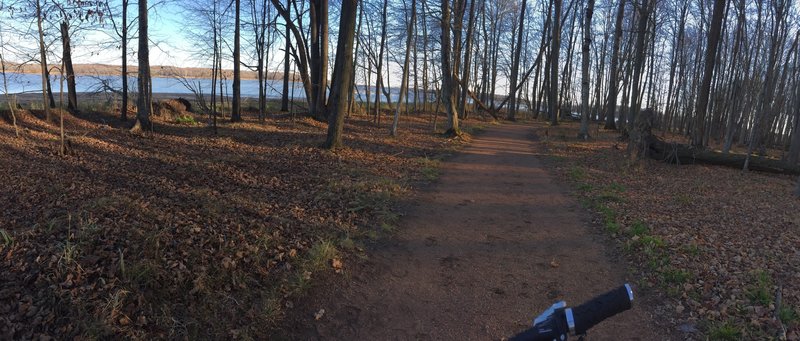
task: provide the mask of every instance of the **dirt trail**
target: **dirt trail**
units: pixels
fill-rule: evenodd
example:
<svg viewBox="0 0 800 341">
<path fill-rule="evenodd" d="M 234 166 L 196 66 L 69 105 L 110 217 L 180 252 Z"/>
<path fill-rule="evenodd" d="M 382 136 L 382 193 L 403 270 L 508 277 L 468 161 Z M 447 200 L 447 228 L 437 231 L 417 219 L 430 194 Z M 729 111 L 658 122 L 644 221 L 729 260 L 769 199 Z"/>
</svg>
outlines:
<svg viewBox="0 0 800 341">
<path fill-rule="evenodd" d="M 389 244 L 372 251 L 368 260 L 356 269 L 348 269 L 349 278 L 313 294 L 310 300 L 299 307 L 308 319 L 297 322 L 293 337 L 304 339 L 382 340 L 444 339 L 499 340 L 527 327 L 533 317 L 556 300 L 563 299 L 572 306 L 625 282 L 625 265 L 611 260 L 601 238 L 591 231 L 587 214 L 546 171 L 536 156 L 531 129 L 523 125 L 492 126 L 459 155 L 443 163 L 440 180 L 415 200 L 401 220 L 398 234 Z M 654 340 L 663 338 L 652 322 L 652 318 L 637 299 L 634 309 L 611 319 L 590 331 L 590 340 Z M 320 309 L 326 309 L 322 318 L 315 321 L 311 314 Z"/>
</svg>

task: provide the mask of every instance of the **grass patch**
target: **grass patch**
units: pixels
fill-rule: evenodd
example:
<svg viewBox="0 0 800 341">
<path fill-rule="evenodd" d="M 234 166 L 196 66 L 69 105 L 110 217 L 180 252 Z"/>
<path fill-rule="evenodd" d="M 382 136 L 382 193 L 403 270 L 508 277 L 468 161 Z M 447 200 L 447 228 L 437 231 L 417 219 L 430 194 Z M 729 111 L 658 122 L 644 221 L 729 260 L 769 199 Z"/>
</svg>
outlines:
<svg viewBox="0 0 800 341">
<path fill-rule="evenodd" d="M 182 115 L 175 118 L 175 122 L 179 124 L 195 125 L 198 124 L 198 123 L 193 116 L 189 115 Z"/>
<path fill-rule="evenodd" d="M 710 327 L 708 332 L 708 336 L 710 340 L 727 340 L 734 341 L 742 339 L 742 331 L 736 326 L 728 322 L 724 322 L 722 323 L 715 324 Z"/>
<path fill-rule="evenodd" d="M 469 125 L 471 126 L 462 127 L 462 131 L 468 134 L 473 135 L 482 132 L 486 130 L 486 127 L 482 125 L 473 125 L 475 126 Z"/>
<path fill-rule="evenodd" d="M 327 240 L 323 240 L 318 242 L 312 246 L 308 253 L 308 257 L 302 266 L 303 270 L 314 272 L 323 270 L 329 266 L 330 261 L 338 256 L 339 252 L 333 242 Z"/>
<path fill-rule="evenodd" d="M 10 234 L 5 230 L 4 229 L 0 229 L 0 242 L 2 242 L 2 245 L 5 249 L 5 247 L 9 247 L 14 244 L 13 243 L 14 241 Z"/>
<path fill-rule="evenodd" d="M 418 162 L 420 167 L 420 172 L 423 179 L 427 181 L 431 181 L 435 180 L 439 177 L 440 173 L 439 168 L 440 168 L 441 160 L 433 159 L 426 157 L 423 158 L 420 158 Z"/>
<path fill-rule="evenodd" d="M 691 273 L 685 270 L 668 267 L 662 273 L 662 277 L 665 282 L 669 284 L 682 284 L 687 282 L 691 277 Z"/>
<path fill-rule="evenodd" d="M 629 233 L 634 236 L 643 236 L 649 233 L 649 229 L 646 224 L 645 225 L 642 221 L 636 220 L 630 227 Z"/>
<path fill-rule="evenodd" d="M 771 291 L 772 287 L 772 279 L 766 271 L 760 270 L 754 273 L 754 282 L 747 291 L 747 296 L 752 302 L 766 306 L 768 306 L 772 301 L 772 295 Z"/>
<path fill-rule="evenodd" d="M 796 324 L 800 323 L 800 315 L 797 310 L 791 307 L 787 306 L 781 306 L 778 312 L 778 316 L 781 322 L 787 325 L 792 326 Z"/>
<path fill-rule="evenodd" d="M 584 169 L 576 166 L 569 169 L 568 174 L 567 174 L 570 179 L 574 181 L 578 181 L 582 180 L 586 177 L 586 173 Z"/>
<path fill-rule="evenodd" d="M 594 190 L 594 186 L 591 184 L 587 183 L 583 183 L 578 186 L 578 190 L 582 191 L 583 192 L 590 192 Z"/>
</svg>

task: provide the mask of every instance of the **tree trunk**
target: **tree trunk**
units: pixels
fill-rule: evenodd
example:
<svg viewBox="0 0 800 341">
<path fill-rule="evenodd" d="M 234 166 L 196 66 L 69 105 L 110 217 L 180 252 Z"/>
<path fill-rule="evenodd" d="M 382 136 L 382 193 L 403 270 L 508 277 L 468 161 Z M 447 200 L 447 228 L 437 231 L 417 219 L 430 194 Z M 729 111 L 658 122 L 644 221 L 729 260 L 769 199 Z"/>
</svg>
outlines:
<svg viewBox="0 0 800 341">
<path fill-rule="evenodd" d="M 592 33 L 591 26 L 595 0 L 588 0 L 584 19 L 582 53 L 582 95 L 581 123 L 578 138 L 585 140 L 589 138 L 589 111 L 590 105 L 589 101 L 590 95 L 590 77 L 589 73 L 590 61 L 590 47 L 592 39 Z M 599 82 L 596 86 L 600 86 Z"/>
<path fill-rule="evenodd" d="M 286 41 L 285 48 L 283 80 L 283 88 L 281 104 L 281 112 L 289 112 L 289 90 L 290 68 L 290 59 L 291 39 L 289 25 L 286 26 L 285 39 Z"/>
<path fill-rule="evenodd" d="M 337 45 L 336 60 L 334 64 L 333 77 L 329 107 L 331 109 L 327 116 L 329 121 L 327 137 L 325 144 L 325 148 L 334 149 L 342 146 L 342 137 L 344 121 L 348 103 L 347 104 L 348 93 L 350 89 L 348 82 L 344 81 L 352 78 L 351 74 L 353 71 L 353 55 L 355 24 L 358 2 L 357 0 L 343 0 L 342 3 L 338 42 Z"/>
<path fill-rule="evenodd" d="M 704 147 L 705 125 L 705 117 L 708 104 L 709 94 L 715 65 L 717 48 L 721 29 L 723 22 L 723 15 L 727 2 L 724 0 L 715 0 L 711 24 L 709 30 L 705 61 L 703 78 L 700 87 L 696 104 L 694 126 L 692 140 L 692 146 L 697 147 Z"/>
<path fill-rule="evenodd" d="M 508 114 L 507 118 L 512 121 L 516 121 L 517 99 L 516 92 L 516 87 L 519 70 L 521 52 L 523 48 L 522 43 L 524 27 L 524 21 L 527 5 L 527 1 L 523 0 L 519 18 L 517 37 L 516 48 L 513 58 L 511 69 L 510 84 L 509 103 Z"/>
<path fill-rule="evenodd" d="M 647 35 L 647 30 L 650 14 L 651 6 L 650 8 L 651 0 L 644 0 L 639 6 L 639 11 L 637 33 L 634 53 L 634 60 L 633 64 L 630 103 L 626 121 L 626 130 L 623 131 L 623 136 L 627 135 L 629 130 L 635 125 L 635 116 L 639 113 L 641 106 L 640 98 L 642 74 L 646 55 L 645 39 Z M 628 147 L 629 156 L 633 147 L 633 141 L 631 140 Z"/>
<path fill-rule="evenodd" d="M 475 0 L 470 1 L 470 6 L 468 23 L 468 27 L 465 40 L 466 42 L 466 46 L 464 56 L 464 60 L 462 76 L 462 80 L 465 85 L 461 89 L 461 95 L 459 99 L 457 111 L 466 117 L 467 85 L 469 84 L 470 74 L 470 68 L 473 44 L 474 42 L 473 34 L 474 30 L 475 8 Z"/>
<path fill-rule="evenodd" d="M 625 0 L 620 0 L 617 13 L 615 27 L 614 40 L 613 44 L 610 70 L 609 93 L 607 103 L 608 107 L 606 115 L 606 120 L 605 129 L 617 130 L 615 118 L 616 114 L 617 99 L 619 87 L 619 83 L 618 79 L 619 73 L 618 69 L 620 61 L 620 45 L 621 45 Z"/>
<path fill-rule="evenodd" d="M 411 9 L 411 17 L 408 22 L 407 29 L 406 45 L 403 70 L 401 84 L 399 91 L 398 104 L 396 107 L 394 118 L 390 131 L 390 136 L 397 136 L 397 132 L 400 113 L 400 105 L 403 101 L 405 93 L 408 91 L 409 63 L 412 39 L 414 21 L 416 20 L 416 0 L 412 0 Z"/>
<path fill-rule="evenodd" d="M 128 26 L 127 20 L 128 0 L 122 0 L 122 26 L 121 30 L 122 66 L 121 74 L 122 80 L 122 99 L 120 111 L 120 117 L 123 122 L 127 121 L 128 106 L 129 102 L 128 80 L 127 57 L 127 50 L 128 36 L 127 32 Z"/>
<path fill-rule="evenodd" d="M 75 79 L 75 75 L 71 55 L 71 49 L 68 23 L 65 21 L 60 24 L 62 43 L 62 60 L 66 73 L 66 77 L 68 93 L 68 109 L 72 114 L 77 113 L 78 109 L 77 97 Z"/>
<path fill-rule="evenodd" d="M 387 32 L 387 18 L 388 0 L 384 0 L 382 14 L 381 37 L 379 49 L 379 52 L 376 63 L 376 72 L 375 95 L 375 103 L 374 107 L 375 113 L 375 122 L 379 124 L 381 112 L 380 97 L 382 83 L 383 69 L 383 58 L 385 51 Z"/>
<path fill-rule="evenodd" d="M 240 38 L 241 33 L 240 6 L 241 0 L 234 0 L 235 7 L 234 9 L 235 13 L 233 59 L 233 81 L 232 88 L 233 92 L 232 97 L 232 104 L 231 121 L 234 122 L 242 121 L 241 112 L 241 81 Z"/>
<path fill-rule="evenodd" d="M 150 118 L 151 110 L 150 69 L 149 61 L 148 30 L 148 11 L 147 0 L 139 0 L 138 6 L 139 18 L 139 35 L 138 58 L 139 62 L 138 79 L 138 89 L 139 95 L 138 97 L 136 122 L 134 126 L 134 130 L 140 129 L 146 131 L 152 131 L 152 124 Z"/>
<path fill-rule="evenodd" d="M 45 46 L 44 39 L 44 33 L 42 25 L 43 17 L 40 0 L 36 0 L 36 9 L 39 43 L 40 62 L 42 81 L 42 88 L 43 108 L 45 112 L 45 117 L 47 122 L 51 122 L 50 104 L 46 91 L 49 89 L 49 80 Z"/>
<path fill-rule="evenodd" d="M 551 125 L 558 125 L 560 106 L 558 98 L 558 76 L 560 52 L 561 16 L 562 0 L 554 0 L 554 4 L 552 33 L 550 67 L 549 107 L 550 115 L 550 121 Z"/>
<path fill-rule="evenodd" d="M 441 101 L 445 108 L 447 115 L 447 123 L 445 135 L 452 136 L 457 136 L 461 135 L 458 119 L 457 108 L 455 107 L 454 88 L 455 90 L 453 75 L 454 77 L 454 70 L 452 70 L 451 58 L 450 29 L 450 15 L 449 0 L 441 0 L 442 17 L 441 26 L 441 41 L 442 85 L 442 97 Z"/>
</svg>

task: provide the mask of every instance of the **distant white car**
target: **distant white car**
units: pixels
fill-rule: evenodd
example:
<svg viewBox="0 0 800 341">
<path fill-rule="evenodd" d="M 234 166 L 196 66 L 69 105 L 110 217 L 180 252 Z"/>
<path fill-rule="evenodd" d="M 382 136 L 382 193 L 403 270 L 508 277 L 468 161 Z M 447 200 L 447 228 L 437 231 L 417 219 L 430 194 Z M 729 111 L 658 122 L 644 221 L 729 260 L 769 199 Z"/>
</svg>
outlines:
<svg viewBox="0 0 800 341">
<path fill-rule="evenodd" d="M 571 112 L 568 116 L 574 120 L 580 120 L 581 118 L 581 113 L 579 112 Z"/>
</svg>

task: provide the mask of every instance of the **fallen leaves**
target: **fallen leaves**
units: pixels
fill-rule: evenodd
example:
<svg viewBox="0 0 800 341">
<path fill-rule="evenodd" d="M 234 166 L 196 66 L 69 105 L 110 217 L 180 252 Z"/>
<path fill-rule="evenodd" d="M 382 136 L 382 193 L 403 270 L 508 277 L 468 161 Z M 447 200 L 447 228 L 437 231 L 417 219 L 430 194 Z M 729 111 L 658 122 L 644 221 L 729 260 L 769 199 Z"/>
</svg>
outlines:
<svg viewBox="0 0 800 341">
<path fill-rule="evenodd" d="M 73 156 L 57 157 L 57 128 L 29 114 L 21 115 L 20 124 L 25 128 L 21 139 L 14 138 L 13 129 L 0 121 L 0 182 L 5 186 L 0 195 L 0 279 L 0 339 L 25 339 L 58 335 L 65 339 L 85 337 L 90 332 L 100 339 L 157 339 L 206 337 L 224 339 L 232 335 L 265 337 L 292 305 L 290 299 L 322 278 L 311 273 L 319 269 L 308 265 L 311 251 L 322 239 L 337 248 L 340 239 L 363 238 L 391 214 L 391 206 L 398 196 L 407 194 L 414 182 L 427 179 L 420 169 L 425 158 L 436 156 L 451 145 L 430 133 L 427 118 L 403 117 L 400 139 L 386 139 L 386 130 L 357 115 L 348 118 L 345 141 L 349 147 L 333 152 L 319 149 L 325 135 L 325 125 L 310 119 L 269 119 L 265 125 L 251 121 L 229 125 L 221 122 L 218 136 L 201 126 L 158 123 L 155 134 L 135 136 L 123 129 L 100 129 L 110 124 L 120 128 L 116 118 L 104 114 L 84 113 L 80 119 L 65 115 L 66 130 L 72 135 Z M 319 271 L 343 272 L 347 253 L 320 260 Z M 361 250 L 357 244 L 344 250 Z"/>
<path fill-rule="evenodd" d="M 594 140 L 585 142 L 566 137 L 577 135 L 577 125 L 565 123 L 557 127 L 537 126 L 538 135 L 544 136 L 543 129 L 549 129 L 552 136 L 563 136 L 543 143 L 548 149 L 545 159 L 565 181 L 569 182 L 576 188 L 575 195 L 589 208 L 597 213 L 596 223 L 607 233 L 615 238 L 620 249 L 633 264 L 640 285 L 651 286 L 663 295 L 665 310 L 670 313 L 665 319 L 673 322 L 677 330 L 694 330 L 697 324 L 706 334 L 713 334 L 718 326 L 731 326 L 748 339 L 767 339 L 777 337 L 780 324 L 786 325 L 788 335 L 797 335 L 800 330 L 800 318 L 791 312 L 800 310 L 800 205 L 793 193 L 796 179 L 792 177 L 751 172 L 745 175 L 735 169 L 694 165 L 675 166 L 645 159 L 633 164 L 624 156 L 624 151 L 615 149 L 616 132 L 598 131 L 593 134 Z M 784 304 L 789 309 L 779 323 L 776 318 L 774 301 L 781 284 Z"/>
</svg>

